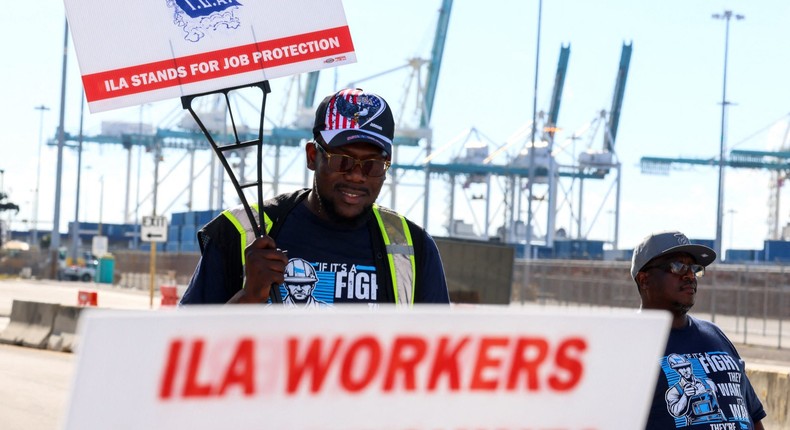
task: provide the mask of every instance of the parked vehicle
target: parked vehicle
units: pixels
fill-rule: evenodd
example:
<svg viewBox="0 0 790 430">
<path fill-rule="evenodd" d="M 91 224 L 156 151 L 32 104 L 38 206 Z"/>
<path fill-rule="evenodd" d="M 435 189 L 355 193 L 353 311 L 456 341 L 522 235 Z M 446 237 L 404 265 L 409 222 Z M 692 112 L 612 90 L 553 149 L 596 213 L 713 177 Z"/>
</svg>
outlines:
<svg viewBox="0 0 790 430">
<path fill-rule="evenodd" d="M 85 266 L 75 265 L 67 266 L 61 269 L 59 278 L 63 280 L 70 280 L 77 281 L 90 282 L 95 281 L 98 264 L 98 260 L 94 259 L 86 262 Z"/>
</svg>

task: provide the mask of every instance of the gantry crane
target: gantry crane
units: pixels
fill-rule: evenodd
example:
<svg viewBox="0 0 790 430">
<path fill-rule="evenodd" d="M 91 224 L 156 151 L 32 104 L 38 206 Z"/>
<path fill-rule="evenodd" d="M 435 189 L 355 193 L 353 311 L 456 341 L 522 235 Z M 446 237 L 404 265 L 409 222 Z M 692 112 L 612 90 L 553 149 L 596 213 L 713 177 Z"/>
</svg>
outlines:
<svg viewBox="0 0 790 430">
<path fill-rule="evenodd" d="M 522 198 L 519 194 L 524 188 L 522 183 L 529 175 L 528 155 L 530 150 L 536 151 L 537 161 L 534 167 L 536 182 L 548 185 L 547 244 L 551 245 L 555 229 L 557 186 L 558 178 L 570 178 L 581 182 L 585 179 L 604 179 L 613 167 L 618 170 L 616 204 L 619 212 L 619 162 L 615 160 L 614 150 L 632 49 L 632 44 L 623 44 L 610 112 L 603 111 L 600 119 L 608 119 L 604 133 L 604 142 L 602 150 L 583 153 L 573 165 L 559 165 L 555 159 L 554 137 L 557 127 L 561 97 L 569 59 L 570 46 L 561 48 L 550 107 L 547 115 L 542 113 L 539 117 L 542 133 L 534 145 L 529 138 L 521 150 L 514 155 L 507 156 L 506 165 L 496 164 L 495 160 L 501 155 L 507 155 L 507 150 L 514 144 L 524 142 L 531 122 L 480 162 L 480 149 L 474 149 L 474 153 L 467 152 L 466 157 L 456 157 L 452 163 L 445 164 L 433 162 L 436 154 L 427 157 L 424 163 L 410 166 L 398 165 L 400 169 L 423 170 L 430 173 L 448 175 L 451 179 L 451 186 L 454 193 L 454 178 L 459 175 L 483 181 L 493 176 L 507 180 L 505 199 L 509 205 L 506 226 L 515 231 L 517 215 L 522 210 L 517 207 Z M 583 188 L 579 185 L 579 231 L 581 237 L 581 212 Z M 483 230 L 488 233 L 490 219 L 486 209 L 486 226 Z M 454 221 L 452 214 L 454 199 L 451 195 L 450 224 Z M 617 246 L 616 227 L 613 245 Z"/>
<path fill-rule="evenodd" d="M 768 238 L 776 240 L 784 238 L 779 225 L 779 193 L 782 185 L 779 181 L 784 181 L 790 171 L 790 152 L 782 150 L 778 151 L 740 150 L 733 149 L 729 153 L 728 158 L 724 160 L 724 165 L 731 168 L 754 169 L 766 170 L 774 174 L 770 180 L 777 183 L 770 184 L 772 189 L 769 195 Z M 640 163 L 642 173 L 668 175 L 670 171 L 685 165 L 691 165 L 717 167 L 719 163 L 717 158 L 687 158 L 681 157 L 675 158 L 653 157 L 647 156 L 641 158 Z"/>
</svg>

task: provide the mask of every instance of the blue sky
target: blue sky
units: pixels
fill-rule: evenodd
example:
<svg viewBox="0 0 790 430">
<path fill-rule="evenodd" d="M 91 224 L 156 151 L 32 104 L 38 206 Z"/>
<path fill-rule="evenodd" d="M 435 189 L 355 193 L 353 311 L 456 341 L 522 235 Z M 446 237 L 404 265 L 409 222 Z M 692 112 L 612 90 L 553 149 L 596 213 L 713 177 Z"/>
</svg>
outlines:
<svg viewBox="0 0 790 430">
<path fill-rule="evenodd" d="M 642 174 L 638 165 L 641 156 L 715 158 L 719 150 L 725 23 L 710 16 L 729 8 L 747 19 L 731 23 L 728 78 L 728 148 L 774 150 L 782 147 L 790 110 L 786 43 L 790 38 L 790 4 L 780 1 L 687 1 L 637 2 L 626 0 L 544 0 L 543 8 L 537 100 L 538 110 L 548 110 L 560 46 L 570 44 L 571 50 L 555 143 L 559 144 L 610 107 L 622 43 L 634 43 L 615 151 L 622 166 L 619 247 L 630 248 L 652 230 L 679 229 L 694 238 L 714 239 L 716 225 L 717 169 L 692 165 L 663 176 Z M 434 148 L 440 147 L 474 126 L 494 150 L 532 119 L 538 1 L 458 1 L 453 5 L 432 120 Z M 0 169 L 4 170 L 2 189 L 23 209 L 13 220 L 15 228 L 26 228 L 20 220 L 33 218 L 40 126 L 46 140 L 54 137 L 59 115 L 64 19 L 63 3 L 56 0 L 7 4 L 8 22 L 0 29 L 6 59 L 0 67 L 4 99 L 0 119 L 5 135 L 0 147 Z M 390 2 L 346 0 L 344 4 L 359 63 L 322 72 L 318 93 L 321 97 L 341 85 L 406 64 L 409 58 L 429 57 L 440 0 L 407 0 Z M 726 170 L 724 248 L 760 249 L 768 231 L 769 172 L 763 170 Z M 80 220 L 122 223 L 127 164 L 126 153 L 119 147 L 88 144 L 84 152 Z M 582 231 L 591 239 L 613 239 L 613 176 L 604 180 L 584 182 Z M 178 100 L 130 108 L 85 116 L 85 134 L 98 134 L 102 121 L 120 120 L 170 126 L 181 113 Z M 183 152 L 166 151 L 160 174 L 173 170 L 159 193 L 159 213 L 184 211 L 188 169 Z M 55 182 L 56 148 L 42 147 L 38 218 L 43 229 L 52 225 Z M 66 95 L 66 131 L 78 133 L 81 90 L 76 56 L 69 50 Z M 449 197 L 447 178 L 432 178 L 429 232 L 443 237 Z M 64 150 L 61 229 L 75 216 L 76 152 Z M 420 175 L 406 176 L 395 207 L 422 224 Z M 467 198 L 484 190 L 474 185 L 466 192 L 456 189 L 455 216 L 481 228 L 483 220 L 482 202 Z M 394 106 L 400 106 L 406 77 L 404 73 L 366 81 L 359 86 L 384 96 Z M 289 110 L 277 113 L 284 100 L 285 78 L 273 83 L 269 114 L 288 122 Z M 152 190 L 153 162 L 145 153 L 139 166 L 141 200 Z M 208 209 L 206 173 L 195 181 L 194 209 Z M 496 184 L 491 192 L 493 219 L 490 234 L 502 223 L 501 194 Z M 601 131 L 576 140 L 576 151 L 603 147 Z M 288 161 L 296 185 L 304 178 L 299 157 L 295 152 Z M 576 222 L 568 212 L 559 214 L 556 225 L 575 232 Z M 781 191 L 780 225 L 790 218 L 787 192 Z M 137 194 L 138 162 L 134 151 L 131 192 L 133 205 Z M 425 154 L 403 150 L 400 163 L 409 163 Z M 440 163 L 463 151 L 458 145 L 436 159 Z M 212 155 L 206 152 L 196 156 L 196 169 L 202 168 Z M 150 201 L 141 205 L 142 215 L 151 212 Z M 35 106 L 49 106 L 42 119 Z M 546 222 L 536 214 L 539 233 Z M 226 204 L 234 204 L 230 191 L 226 191 Z M 381 203 L 390 204 L 386 189 Z"/>
</svg>

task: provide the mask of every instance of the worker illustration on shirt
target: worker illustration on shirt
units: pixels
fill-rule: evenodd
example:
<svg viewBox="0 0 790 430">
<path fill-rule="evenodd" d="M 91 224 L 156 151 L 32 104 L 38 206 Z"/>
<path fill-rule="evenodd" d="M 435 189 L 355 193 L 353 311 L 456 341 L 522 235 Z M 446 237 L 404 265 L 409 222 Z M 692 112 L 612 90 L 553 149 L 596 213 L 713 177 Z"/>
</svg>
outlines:
<svg viewBox="0 0 790 430">
<path fill-rule="evenodd" d="M 679 375 L 680 380 L 668 389 L 665 396 L 668 410 L 675 418 L 685 417 L 687 425 L 704 423 L 727 422 L 719 406 L 715 391 L 715 385 L 711 379 L 699 379 L 694 375 L 691 362 L 681 355 L 672 353 L 667 358 L 667 363 Z"/>
<path fill-rule="evenodd" d="M 328 305 L 312 296 L 318 280 L 316 272 L 312 265 L 306 260 L 299 258 L 290 259 L 285 269 L 285 278 L 283 284 L 287 292 L 287 296 L 283 300 L 283 304 L 288 307 L 316 308 Z"/>
</svg>

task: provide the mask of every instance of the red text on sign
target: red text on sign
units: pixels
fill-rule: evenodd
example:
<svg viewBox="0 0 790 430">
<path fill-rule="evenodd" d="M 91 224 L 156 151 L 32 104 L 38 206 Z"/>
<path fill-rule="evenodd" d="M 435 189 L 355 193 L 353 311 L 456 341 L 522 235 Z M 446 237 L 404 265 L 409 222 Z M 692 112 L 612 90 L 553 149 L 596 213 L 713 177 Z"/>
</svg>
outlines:
<svg viewBox="0 0 790 430">
<path fill-rule="evenodd" d="M 483 336 L 439 336 L 401 335 L 387 340 L 370 335 L 361 336 L 291 337 L 285 339 L 284 355 L 275 369 L 267 368 L 267 372 L 283 372 L 283 394 L 288 395 L 304 392 L 315 395 L 334 389 L 354 393 L 370 390 L 385 392 L 532 392 L 542 391 L 565 392 L 575 389 L 584 376 L 584 354 L 588 346 L 585 338 L 574 336 L 554 340 L 541 337 Z M 256 349 L 261 348 L 252 337 L 243 337 L 231 343 L 212 344 L 206 339 L 175 339 L 170 342 L 159 386 L 159 399 L 221 397 L 230 392 L 253 397 L 257 392 L 258 371 L 263 368 L 257 360 Z M 211 354 L 220 350 L 223 354 Z"/>
</svg>

